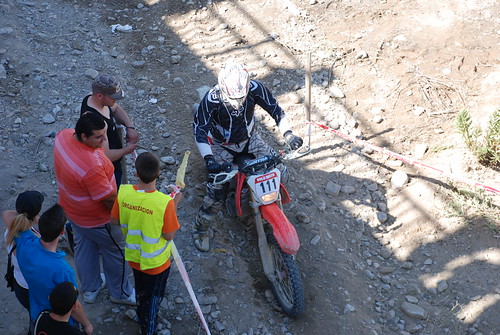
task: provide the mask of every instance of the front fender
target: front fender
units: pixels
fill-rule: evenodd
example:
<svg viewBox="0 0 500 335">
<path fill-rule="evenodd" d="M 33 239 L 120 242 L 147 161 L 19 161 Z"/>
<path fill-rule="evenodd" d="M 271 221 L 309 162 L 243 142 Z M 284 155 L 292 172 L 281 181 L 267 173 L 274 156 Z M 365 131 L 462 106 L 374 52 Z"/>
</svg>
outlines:
<svg viewBox="0 0 500 335">
<path fill-rule="evenodd" d="M 272 203 L 272 204 L 260 206 L 259 208 L 262 216 L 266 221 L 270 223 L 273 229 L 273 234 L 283 251 L 289 254 L 296 254 L 300 247 L 300 242 L 296 231 L 293 225 L 289 221 L 280 208 L 276 203 Z"/>
</svg>

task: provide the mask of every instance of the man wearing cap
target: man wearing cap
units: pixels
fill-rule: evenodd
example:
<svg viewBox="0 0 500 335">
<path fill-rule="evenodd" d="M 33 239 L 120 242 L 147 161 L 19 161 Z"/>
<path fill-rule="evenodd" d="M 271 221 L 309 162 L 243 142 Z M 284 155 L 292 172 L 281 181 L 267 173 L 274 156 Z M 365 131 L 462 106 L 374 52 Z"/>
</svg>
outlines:
<svg viewBox="0 0 500 335">
<path fill-rule="evenodd" d="M 106 284 L 100 275 L 100 259 L 102 255 L 103 268 L 111 300 L 116 303 L 135 305 L 135 293 L 132 285 L 128 277 L 130 270 L 124 259 L 124 237 L 120 228 L 109 224 L 110 220 L 111 210 L 117 194 L 117 190 L 112 163 L 106 156 L 103 148 L 106 137 L 107 125 L 103 118 L 95 113 L 84 113 L 79 119 L 74 129 L 64 129 L 56 135 L 54 143 L 54 167 L 59 193 L 59 202 L 64 209 L 70 222 L 74 234 L 75 250 L 75 262 L 80 280 L 84 303 L 94 303 L 100 291 Z"/>
<path fill-rule="evenodd" d="M 118 187 L 121 183 L 122 174 L 121 161 L 122 157 L 132 152 L 136 149 L 138 140 L 138 134 L 134 125 L 125 111 L 116 101 L 124 98 L 125 94 L 116 78 L 107 74 L 99 74 L 92 83 L 92 94 L 87 95 L 83 100 L 81 106 L 81 115 L 87 112 L 92 112 L 102 116 L 108 126 L 107 131 L 107 140 L 104 145 L 104 149 L 107 157 L 112 161 L 115 169 L 115 176 Z M 126 132 L 126 144 L 124 147 L 116 126 L 118 124 L 124 125 Z"/>
</svg>

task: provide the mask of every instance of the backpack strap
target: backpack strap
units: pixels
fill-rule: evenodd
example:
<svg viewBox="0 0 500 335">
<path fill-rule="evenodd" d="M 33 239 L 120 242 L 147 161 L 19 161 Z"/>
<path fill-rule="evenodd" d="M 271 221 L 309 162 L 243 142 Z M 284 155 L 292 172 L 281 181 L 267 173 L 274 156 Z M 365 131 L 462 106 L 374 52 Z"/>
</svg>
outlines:
<svg viewBox="0 0 500 335">
<path fill-rule="evenodd" d="M 37 318 L 35 322 L 34 329 L 34 334 L 37 334 L 37 330 L 38 324 L 42 316 L 46 314 L 49 314 L 50 312 L 49 310 L 45 310 L 41 312 L 40 313 Z"/>
<path fill-rule="evenodd" d="M 10 268 L 11 264 L 11 260 L 12 254 L 15 250 L 17 246 L 15 243 L 14 244 L 8 255 L 8 265 Z"/>
<path fill-rule="evenodd" d="M 14 244 L 8 255 L 8 264 L 7 268 L 8 270 L 6 271 L 10 271 L 12 266 L 12 255 L 15 250 L 17 246 L 18 245 Z"/>
<path fill-rule="evenodd" d="M 8 254 L 7 271 L 4 278 L 6 279 L 7 283 L 7 287 L 12 291 L 14 291 L 14 280 L 15 282 L 14 273 L 14 268 L 12 264 L 12 255 L 17 246 L 15 243 L 14 243 L 12 248 Z"/>
</svg>

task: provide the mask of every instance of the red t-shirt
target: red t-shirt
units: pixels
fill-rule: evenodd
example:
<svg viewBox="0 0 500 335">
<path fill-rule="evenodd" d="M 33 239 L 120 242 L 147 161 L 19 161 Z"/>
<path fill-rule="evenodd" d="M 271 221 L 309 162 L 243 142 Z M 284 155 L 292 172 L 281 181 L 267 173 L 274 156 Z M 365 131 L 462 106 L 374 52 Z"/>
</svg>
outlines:
<svg viewBox="0 0 500 335">
<path fill-rule="evenodd" d="M 79 226 L 86 228 L 96 227 L 108 223 L 110 219 L 110 209 L 101 201 L 117 191 L 114 173 L 114 168 L 111 162 L 106 156 L 102 148 L 94 149 L 80 142 L 75 138 L 73 129 L 65 129 L 57 133 L 54 144 L 54 164 L 56 179 L 59 191 L 59 201 L 69 219 Z"/>
</svg>

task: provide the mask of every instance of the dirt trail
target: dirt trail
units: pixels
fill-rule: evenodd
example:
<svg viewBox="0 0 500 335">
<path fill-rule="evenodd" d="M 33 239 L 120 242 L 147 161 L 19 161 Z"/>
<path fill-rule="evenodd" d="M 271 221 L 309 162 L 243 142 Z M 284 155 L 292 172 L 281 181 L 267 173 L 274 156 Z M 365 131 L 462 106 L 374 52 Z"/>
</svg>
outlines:
<svg viewBox="0 0 500 335">
<path fill-rule="evenodd" d="M 140 147 L 176 163 L 164 166 L 160 180 L 171 181 L 186 149 L 192 152 L 187 173 L 185 196 L 179 212 L 182 227 L 176 241 L 213 334 L 500 334 L 498 267 L 500 263 L 498 208 L 483 207 L 476 198 L 474 215 L 453 187 L 464 188 L 435 174 L 406 165 L 314 127 L 311 138 L 312 153 L 288 164 L 292 179 L 289 190 L 294 201 L 284 209 L 297 229 L 302 243 L 297 260 L 303 274 L 307 305 L 302 319 L 288 320 L 275 304 L 259 262 L 255 232 L 221 214 L 214 230 L 211 252 L 198 253 L 191 240 L 191 225 L 204 193 L 204 165 L 196 150 L 191 130 L 192 106 L 199 101 L 201 93 L 216 82 L 217 71 L 231 58 L 246 63 L 257 79 L 269 86 L 291 118 L 296 132 L 304 135 L 304 64 L 308 53 L 312 58 L 313 120 L 449 172 L 499 187 L 500 177 L 496 171 L 480 166 L 468 151 L 453 126 L 456 113 L 465 108 L 482 125 L 498 106 L 500 5 L 497 1 L 387 1 L 383 0 L 239 1 L 92 1 L 60 0 L 45 2 L 5 0 L 0 6 L 0 116 L 0 177 L 2 209 L 13 208 L 17 194 L 31 188 L 46 193 L 45 209 L 58 199 L 52 164 L 52 143 L 56 132 L 75 125 L 81 98 L 89 91 L 92 74 L 105 71 L 121 77 L 127 98 L 121 101 L 141 134 Z M 174 268 L 161 313 L 162 334 L 204 334 L 179 275 Z M 84 306 L 95 324 L 95 334 L 138 334 L 137 326 L 125 315 L 127 309 L 110 303 L 106 289 L 95 304 Z M 26 334 L 27 314 L 2 284 L 0 298 L 3 302 L 0 330 L 7 334 Z M 264 139 L 278 150 L 285 146 L 271 119 L 259 110 L 256 124 Z M 393 189 L 390 181 L 396 171 L 404 172 L 410 179 L 401 189 Z M 5 248 L 0 249 L 0 267 L 5 270 Z M 129 178 L 133 183 L 132 158 L 128 158 Z M 131 32 L 115 31 L 127 25 L 133 27 Z M 418 146 L 426 148 L 420 157 Z"/>
</svg>

